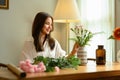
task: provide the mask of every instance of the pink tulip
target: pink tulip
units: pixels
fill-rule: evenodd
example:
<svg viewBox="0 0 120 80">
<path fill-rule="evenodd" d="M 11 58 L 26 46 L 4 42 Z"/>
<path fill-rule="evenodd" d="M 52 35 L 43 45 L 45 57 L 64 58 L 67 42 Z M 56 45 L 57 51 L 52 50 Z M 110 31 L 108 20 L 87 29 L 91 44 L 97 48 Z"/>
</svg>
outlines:
<svg viewBox="0 0 120 80">
<path fill-rule="evenodd" d="M 24 67 L 23 65 L 21 69 L 25 71 L 26 72 L 29 68 L 29 67 L 24 65 Z"/>
<path fill-rule="evenodd" d="M 37 65 L 33 65 L 35 73 L 37 70 L 38 66 Z"/>
<path fill-rule="evenodd" d="M 42 72 L 41 69 L 42 68 L 37 68 L 35 72 Z"/>
<path fill-rule="evenodd" d="M 46 67 L 43 62 L 41 62 L 37 65 L 32 65 L 30 60 L 28 59 L 25 61 L 20 61 L 20 68 L 24 71 L 28 73 L 40 72 L 44 72 L 46 69 Z"/>
<path fill-rule="evenodd" d="M 30 67 L 31 69 L 32 65 L 31 63 L 27 63 L 26 61 L 26 66 Z"/>
<path fill-rule="evenodd" d="M 42 67 L 41 68 L 41 72 L 44 72 L 46 69 L 46 67 L 44 66 Z"/>
<path fill-rule="evenodd" d="M 27 63 L 31 63 L 31 60 L 30 59 L 26 59 L 25 63 L 26 62 Z"/>
<path fill-rule="evenodd" d="M 34 68 L 29 68 L 28 72 L 30 73 L 34 73 L 35 72 Z"/>
<path fill-rule="evenodd" d="M 41 68 L 42 73 L 43 72 L 47 69 L 46 68 L 43 62 L 41 62 L 38 64 L 38 68 Z"/>
<path fill-rule="evenodd" d="M 42 62 L 41 61 L 38 65 L 38 67 L 44 66 L 44 63 Z"/>
<path fill-rule="evenodd" d="M 57 66 L 55 66 L 55 71 L 58 72 L 60 71 L 60 68 Z"/>
<path fill-rule="evenodd" d="M 19 65 L 20 63 L 20 67 L 26 64 L 25 63 L 24 61 L 20 61 Z"/>
</svg>

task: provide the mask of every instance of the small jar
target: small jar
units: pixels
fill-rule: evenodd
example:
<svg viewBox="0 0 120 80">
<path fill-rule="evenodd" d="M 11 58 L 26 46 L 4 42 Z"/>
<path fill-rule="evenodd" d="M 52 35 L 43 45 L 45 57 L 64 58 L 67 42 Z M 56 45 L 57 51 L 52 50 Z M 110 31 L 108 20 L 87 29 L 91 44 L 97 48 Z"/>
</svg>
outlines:
<svg viewBox="0 0 120 80">
<path fill-rule="evenodd" d="M 96 64 L 99 65 L 105 65 L 106 61 L 106 50 L 105 50 L 103 45 L 98 45 L 98 49 L 96 49 Z"/>
</svg>

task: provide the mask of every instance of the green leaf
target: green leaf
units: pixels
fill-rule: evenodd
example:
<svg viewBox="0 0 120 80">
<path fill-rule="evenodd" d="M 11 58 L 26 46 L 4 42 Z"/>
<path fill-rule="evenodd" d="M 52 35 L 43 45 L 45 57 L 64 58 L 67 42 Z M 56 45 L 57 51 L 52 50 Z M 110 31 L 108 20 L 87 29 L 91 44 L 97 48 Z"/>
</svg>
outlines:
<svg viewBox="0 0 120 80">
<path fill-rule="evenodd" d="M 51 58 L 47 57 L 45 58 L 41 56 L 36 56 L 38 57 L 34 58 L 34 63 L 32 64 L 37 64 L 42 61 L 46 67 L 46 72 L 54 71 L 54 67 L 57 66 L 61 69 L 64 68 L 78 68 L 76 67 L 80 64 L 80 60 L 74 56 L 72 56 L 69 58 L 64 57 L 60 58 L 55 59 L 57 58 Z"/>
<path fill-rule="evenodd" d="M 107 39 L 114 39 L 113 35 L 112 35 Z"/>
<path fill-rule="evenodd" d="M 72 40 L 79 43 L 80 46 L 90 45 L 88 43 L 94 35 L 99 34 L 104 32 L 99 32 L 93 33 L 90 31 L 86 29 L 84 29 L 81 27 L 79 28 L 71 28 L 71 31 L 73 31 L 75 35 L 75 37 L 69 40 Z"/>
</svg>

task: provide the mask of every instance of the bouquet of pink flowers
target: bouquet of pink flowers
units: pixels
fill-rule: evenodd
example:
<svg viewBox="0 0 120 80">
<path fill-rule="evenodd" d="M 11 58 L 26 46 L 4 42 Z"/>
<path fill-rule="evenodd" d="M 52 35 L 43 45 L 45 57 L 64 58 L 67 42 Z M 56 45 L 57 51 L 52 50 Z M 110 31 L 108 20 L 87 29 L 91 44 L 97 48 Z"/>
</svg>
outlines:
<svg viewBox="0 0 120 80">
<path fill-rule="evenodd" d="M 39 62 L 39 64 L 37 65 L 32 65 L 30 60 L 27 59 L 26 61 L 20 61 L 20 68 L 24 71 L 28 73 L 39 72 L 43 72 L 47 69 L 46 68 L 43 62 Z"/>
<path fill-rule="evenodd" d="M 47 70 L 45 65 L 42 61 L 36 64 L 31 64 L 31 61 L 27 59 L 26 61 L 20 61 L 20 68 L 24 71 L 28 73 L 32 73 L 45 72 Z M 59 72 L 60 68 L 59 70 L 59 67 L 55 66 L 56 67 L 53 67 L 56 72 Z"/>
<path fill-rule="evenodd" d="M 46 58 L 42 56 L 38 56 L 34 58 L 34 62 L 32 64 L 30 60 L 22 61 L 20 61 L 20 68 L 24 71 L 28 73 L 41 72 L 47 72 L 54 71 L 59 72 L 60 69 L 65 68 L 75 68 L 80 64 L 80 60 L 74 56 L 71 56 L 67 58 L 65 57 L 59 58 L 55 59 L 57 58 L 52 58 L 46 57 Z"/>
</svg>

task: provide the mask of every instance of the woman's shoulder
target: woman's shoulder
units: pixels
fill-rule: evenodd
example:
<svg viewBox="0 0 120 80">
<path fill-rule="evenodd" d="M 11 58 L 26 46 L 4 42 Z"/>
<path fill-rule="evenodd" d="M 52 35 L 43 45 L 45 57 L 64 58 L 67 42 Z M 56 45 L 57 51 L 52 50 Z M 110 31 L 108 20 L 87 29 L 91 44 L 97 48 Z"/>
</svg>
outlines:
<svg viewBox="0 0 120 80">
<path fill-rule="evenodd" d="M 55 37 L 54 39 L 55 43 L 59 43 L 57 39 Z"/>
<path fill-rule="evenodd" d="M 55 44 L 56 46 L 60 46 L 60 44 L 58 40 L 54 38 Z"/>
</svg>

